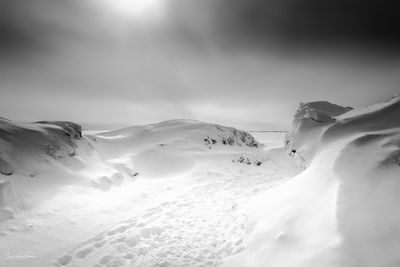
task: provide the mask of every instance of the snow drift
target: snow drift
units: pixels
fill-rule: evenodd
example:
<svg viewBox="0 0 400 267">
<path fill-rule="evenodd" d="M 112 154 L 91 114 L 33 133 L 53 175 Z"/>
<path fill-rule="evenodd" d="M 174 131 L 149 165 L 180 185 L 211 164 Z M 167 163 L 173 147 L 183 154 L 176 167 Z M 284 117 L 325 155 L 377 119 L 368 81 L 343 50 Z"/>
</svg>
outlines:
<svg viewBox="0 0 400 267">
<path fill-rule="evenodd" d="M 133 162 L 137 169 L 138 173 L 147 177 L 167 177 L 187 174 L 188 172 L 192 171 L 196 164 L 201 161 L 212 152 L 222 156 L 227 153 L 238 151 L 242 152 L 260 147 L 260 144 L 249 133 L 232 128 L 198 121 L 181 119 L 182 120 L 171 120 L 159 123 L 147 125 L 129 127 L 122 129 L 97 134 L 93 135 L 96 149 L 106 161 L 119 155 L 119 161 L 126 161 Z"/>
<path fill-rule="evenodd" d="M 74 123 L 61 121 L 48 122 L 44 121 L 33 123 L 21 123 L 0 118 L 0 221 L 12 218 L 16 212 L 33 204 L 33 195 L 39 195 L 47 191 L 47 187 L 54 189 L 53 186 L 58 183 L 57 179 L 44 183 L 43 179 L 38 178 L 41 174 L 59 169 L 60 164 L 64 166 L 76 164 L 79 160 L 75 159 L 82 136 L 82 130 L 80 126 Z M 35 186 L 31 186 L 34 179 L 35 181 Z M 20 202 L 19 195 L 23 196 Z"/>
<path fill-rule="evenodd" d="M 275 266 L 284 267 L 297 266 L 318 267 L 322 266 L 343 267 L 359 266 L 370 267 L 394 267 L 400 265 L 400 256 L 398 252 L 400 248 L 400 216 L 397 211 L 400 195 L 400 97 L 394 97 L 390 101 L 360 110 L 350 111 L 346 108 L 330 104 L 318 102 L 303 104 L 295 116 L 294 128 L 287 136 L 286 145 L 293 154 L 301 153 L 306 160 L 309 167 L 302 173 L 274 191 L 268 192 L 251 203 L 251 219 L 247 229 L 248 233 L 243 252 L 228 259 L 224 266 Z"/>
<path fill-rule="evenodd" d="M 353 109 L 350 107 L 344 107 L 325 101 L 316 101 L 318 102 L 301 103 L 294 117 L 294 120 L 292 124 L 292 129 L 287 134 L 285 144 L 286 149 L 297 158 L 300 163 L 307 165 L 307 159 L 311 158 L 318 148 L 320 136 L 329 127 L 336 122 L 336 117 L 337 117 Z"/>
<path fill-rule="evenodd" d="M 189 120 L 173 120 L 155 124 L 129 127 L 122 129 L 94 134 L 83 133 L 80 125 L 71 122 L 59 121 L 43 121 L 32 123 L 22 123 L 0 118 L 0 180 L 2 188 L 0 192 L 0 211 L 3 219 L 10 218 L 18 208 L 8 203 L 17 201 L 4 196 L 14 195 L 21 200 L 19 206 L 23 208 L 31 208 L 41 202 L 46 201 L 67 185 L 74 185 L 89 186 L 107 192 L 112 186 L 119 186 L 125 181 L 132 181 L 139 173 L 143 177 L 153 178 L 177 176 L 186 174 L 192 171 L 197 163 L 208 154 L 211 150 L 222 154 L 231 153 L 236 150 L 244 151 L 261 146 L 249 133 L 229 127 Z"/>
<path fill-rule="evenodd" d="M 12 175 L 16 169 L 29 171 L 30 166 L 35 165 L 33 161 L 46 161 L 64 159 L 74 156 L 76 152 L 77 142 L 82 136 L 82 131 L 79 125 L 69 122 L 56 121 L 54 122 L 41 122 L 25 124 L 11 121 L 0 117 L 0 173 L 4 175 Z M 34 175 L 34 171 L 31 167 L 30 175 Z"/>
<path fill-rule="evenodd" d="M 15 260 L 11 257 L 6 262 L 7 266 L 92 266 L 96 263 L 109 261 L 108 266 L 131 266 L 134 259 L 144 264 L 138 266 L 150 266 L 161 261 L 166 261 L 183 266 L 217 265 L 224 257 L 241 249 L 242 222 L 243 216 L 236 212 L 236 205 L 286 180 L 300 171 L 275 141 L 270 144 L 275 149 L 268 151 L 248 133 L 234 128 L 191 120 L 173 120 L 155 124 L 129 127 L 117 130 L 97 133 L 82 131 L 80 126 L 69 122 L 44 122 L 24 124 L 3 119 L 0 129 L 2 172 L 0 176 L 0 255 L 4 251 L 12 256 L 27 253 L 35 257 Z M 195 246 L 200 245 L 195 239 L 210 247 L 200 250 Z M 121 245 L 131 248 L 127 252 L 120 249 Z M 189 248 L 191 253 L 187 255 L 182 252 Z M 155 245 L 149 246 L 151 240 Z"/>
</svg>

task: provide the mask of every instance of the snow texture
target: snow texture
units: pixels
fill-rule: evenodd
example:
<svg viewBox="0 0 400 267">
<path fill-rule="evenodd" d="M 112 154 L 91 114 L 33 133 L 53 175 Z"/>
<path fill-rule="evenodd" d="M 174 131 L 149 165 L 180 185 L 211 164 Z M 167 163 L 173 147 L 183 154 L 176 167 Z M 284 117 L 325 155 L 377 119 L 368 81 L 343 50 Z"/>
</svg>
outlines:
<svg viewBox="0 0 400 267">
<path fill-rule="evenodd" d="M 400 265 L 400 234 L 398 230 L 400 215 L 396 212 L 400 196 L 400 96 L 358 111 L 321 101 L 302 104 L 295 115 L 293 126 L 284 139 L 283 133 L 256 133 L 264 142 L 259 142 L 249 133 L 230 127 L 190 120 L 174 120 L 98 133 L 83 133 L 80 126 L 70 122 L 41 122 L 26 124 L 0 119 L 0 253 L 0 263 L 8 267 L 31 266 L 141 266 L 312 267 L 396 267 Z M 26 257 L 16 258 L 21 252 Z"/>
<path fill-rule="evenodd" d="M 7 266 L 213 266 L 221 264 L 224 258 L 239 252 L 243 249 L 244 226 L 247 212 L 239 208 L 252 198 L 285 182 L 300 171 L 293 160 L 287 156 L 279 143 L 283 142 L 283 134 L 275 134 L 273 141 L 264 146 L 249 133 L 230 127 L 190 120 L 173 120 L 149 125 L 135 126 L 112 131 L 95 133 L 82 133 L 78 125 L 64 122 L 44 122 L 25 124 L 3 119 L 2 124 L 2 158 L 10 167 L 12 171 L 3 173 L 0 233 L 0 251 L 15 255 L 30 253 L 35 257 L 16 260 L 0 253 L 0 257 L 5 257 Z"/>
<path fill-rule="evenodd" d="M 275 190 L 267 192 L 249 204 L 250 212 L 243 252 L 227 259 L 222 266 L 260 266 L 311 267 L 316 266 L 348 267 L 357 266 L 376 267 L 381 266 L 394 267 L 400 265 L 399 246 L 400 234 L 398 228 L 400 216 L 396 211 L 400 198 L 400 98 L 396 97 L 387 102 L 361 110 L 344 113 L 347 109 L 334 106 L 334 119 L 325 119 L 321 122 L 313 123 L 303 116 L 310 112 L 301 108 L 315 106 L 303 104 L 296 115 L 293 129 L 287 139 L 290 150 L 305 152 L 308 168 L 299 175 Z"/>
</svg>

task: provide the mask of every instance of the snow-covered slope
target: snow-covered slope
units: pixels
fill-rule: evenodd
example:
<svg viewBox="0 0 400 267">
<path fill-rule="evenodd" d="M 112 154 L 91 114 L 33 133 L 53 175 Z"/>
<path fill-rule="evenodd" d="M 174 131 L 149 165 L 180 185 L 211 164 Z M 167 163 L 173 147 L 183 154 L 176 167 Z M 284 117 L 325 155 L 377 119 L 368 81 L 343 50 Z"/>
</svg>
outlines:
<svg viewBox="0 0 400 267">
<path fill-rule="evenodd" d="M 100 149 L 106 148 L 107 143 L 111 143 L 113 147 L 114 153 L 123 153 L 135 151 L 142 151 L 151 147 L 158 146 L 164 147 L 169 145 L 170 146 L 180 147 L 189 146 L 197 149 L 206 147 L 210 149 L 216 146 L 246 146 L 252 148 L 256 148 L 260 145 L 249 133 L 232 128 L 193 120 L 179 119 L 181 120 L 170 120 L 159 123 L 140 126 L 134 126 L 112 131 L 95 134 L 96 139 L 102 141 Z"/>
<path fill-rule="evenodd" d="M 58 121 L 50 122 L 45 121 L 27 124 L 11 121 L 0 117 L 0 222 L 13 217 L 14 213 L 30 206 L 36 201 L 32 201 L 35 195 L 43 194 L 59 183 L 57 179 L 45 181 L 40 176 L 45 173 L 56 170 L 61 171 L 62 167 L 73 166 L 80 166 L 80 161 L 76 156 L 79 150 L 78 146 L 83 143 L 81 127 L 75 123 Z M 30 186 L 34 180 L 35 186 Z"/>
<path fill-rule="evenodd" d="M 316 101 L 318 102 L 301 103 L 294 117 L 291 130 L 287 134 L 285 144 L 286 149 L 296 157 L 300 163 L 306 165 L 309 158 L 311 158 L 318 148 L 321 134 L 337 120 L 335 118 L 353 109 L 350 107 L 344 107 L 325 101 Z"/>
<path fill-rule="evenodd" d="M 249 204 L 252 213 L 245 245 L 245 251 L 228 259 L 224 266 L 317 267 L 323 266 L 342 267 L 362 266 L 367 267 L 394 267 L 400 265 L 400 234 L 399 230 L 400 216 L 397 211 L 400 195 L 400 97 L 394 97 L 390 101 L 361 110 L 347 112 L 340 116 L 346 109 L 335 107 L 335 117 L 321 120 L 318 124 L 313 124 L 301 114 L 301 108 L 295 118 L 295 128 L 287 138 L 289 149 L 304 153 L 309 167 L 302 173 L 277 189 L 264 194 Z"/>
<path fill-rule="evenodd" d="M 102 156 L 104 160 L 109 160 L 119 154 L 119 160 L 128 161 L 134 163 L 138 172 L 143 176 L 156 177 L 165 177 L 181 175 L 191 171 L 197 163 L 202 158 L 210 152 L 220 154 L 232 153 L 234 151 L 244 151 L 253 150 L 261 145 L 249 133 L 228 127 L 191 120 L 185 120 L 172 120 L 159 123 L 141 126 L 135 126 L 108 132 L 95 134 L 94 138 L 96 149 Z"/>
<path fill-rule="evenodd" d="M 241 222 L 244 217 L 235 208 L 238 204 L 290 178 L 299 171 L 294 163 L 274 141 L 278 137 L 271 138 L 270 151 L 246 132 L 229 127 L 189 120 L 173 120 L 155 124 L 129 127 L 123 129 L 99 133 L 81 132 L 80 126 L 67 122 L 42 122 L 26 124 L 3 119 L 0 129 L 2 172 L 0 180 L 0 260 L 7 259 L 6 266 L 52 266 L 56 263 L 60 265 L 82 266 L 108 259 L 110 251 L 114 253 L 108 264 L 125 263 L 118 266 L 127 266 L 135 260 L 127 257 L 132 254 L 141 255 L 140 263 L 148 264 L 162 260 L 200 265 L 210 262 L 215 267 L 224 257 L 241 250 L 240 240 L 242 233 Z M 214 246 L 200 251 L 194 246 L 190 247 L 191 253 L 198 253 L 198 257 L 189 258 L 182 253 L 194 237 Z M 125 224 L 128 220 L 132 225 L 125 233 L 111 230 Z M 122 245 L 131 246 L 132 253 L 119 250 Z M 86 239 L 96 240 L 88 251 Z M 106 236 L 97 242 L 95 237 L 109 232 Z M 156 242 L 157 246 L 150 250 L 149 241 Z M 133 237 L 136 241 L 128 244 Z M 209 236 L 208 231 L 216 232 Z M 17 258 L 22 252 L 25 256 Z M 28 253 L 34 257 L 25 257 Z"/>
<path fill-rule="evenodd" d="M 34 176 L 36 171 L 34 167 L 37 163 L 42 162 L 56 160 L 63 160 L 74 156 L 76 152 L 77 140 L 81 139 L 82 135 L 80 126 L 76 124 L 68 122 L 41 122 L 25 124 L 12 121 L 0 117 L 0 145 L 1 149 L 0 160 L 0 173 L 4 175 L 12 175 L 17 169 L 19 172 L 23 171 L 29 175 Z"/>
<path fill-rule="evenodd" d="M 3 189 L 0 192 L 0 197 L 4 199 L 0 205 L 10 209 L 6 204 L 5 195 L 9 192 L 15 192 L 21 199 L 22 206 L 31 206 L 44 191 L 53 190 L 52 194 L 57 192 L 53 185 L 71 183 L 69 180 L 79 180 L 72 183 L 88 183 L 101 190 L 107 190 L 114 185 L 119 185 L 127 178 L 137 176 L 139 171 L 142 176 L 154 178 L 180 175 L 191 171 L 199 157 L 206 151 L 217 148 L 218 152 L 228 151 L 235 147 L 257 148 L 259 144 L 250 134 L 233 128 L 189 120 L 173 120 L 151 125 L 137 126 L 91 135 L 82 136 L 82 127 L 72 122 L 50 121 L 44 121 L 33 123 L 20 123 L 0 118 L 0 170 Z M 49 178 L 49 173 L 59 178 Z"/>
</svg>

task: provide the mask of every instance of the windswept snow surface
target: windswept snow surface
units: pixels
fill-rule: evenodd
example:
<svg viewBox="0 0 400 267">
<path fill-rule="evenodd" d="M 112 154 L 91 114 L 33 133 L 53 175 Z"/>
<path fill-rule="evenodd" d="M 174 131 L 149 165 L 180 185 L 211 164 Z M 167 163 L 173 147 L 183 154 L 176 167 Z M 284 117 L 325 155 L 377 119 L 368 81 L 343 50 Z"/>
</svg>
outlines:
<svg viewBox="0 0 400 267">
<path fill-rule="evenodd" d="M 248 211 L 246 203 L 257 196 L 284 183 L 300 171 L 294 160 L 287 156 L 281 145 L 284 135 L 273 134 L 263 140 L 271 140 L 264 146 L 246 132 L 229 127 L 189 120 L 174 120 L 155 124 L 130 127 L 113 131 L 90 134 L 81 133 L 77 125 L 65 122 L 45 122 L 25 124 L 5 120 L 0 133 L 1 157 L 8 165 L 0 179 L 0 205 L 2 220 L 0 224 L 0 266 L 150 266 L 219 266 L 224 258 L 242 251 Z"/>
<path fill-rule="evenodd" d="M 24 124 L 2 119 L 0 126 L 0 266 L 156 266 L 297 267 L 395 267 L 400 266 L 400 215 L 396 212 L 400 197 L 400 97 L 394 97 L 390 101 L 360 110 L 353 110 L 323 101 L 301 104 L 293 122 L 293 129 L 286 134 L 285 149 L 279 145 L 284 139 L 284 133 L 255 133 L 261 143 L 246 132 L 218 125 L 189 120 L 175 120 L 105 132 L 82 134 L 80 126 L 69 122 L 43 122 Z M 293 158 L 306 169 L 302 172 Z"/>
<path fill-rule="evenodd" d="M 243 252 L 225 259 L 223 266 L 256 267 L 260 266 L 279 267 L 352 267 L 356 266 L 371 267 L 393 267 L 400 266 L 400 216 L 397 211 L 400 198 L 400 97 L 394 97 L 390 101 L 360 110 L 346 113 L 346 109 L 326 102 L 322 103 L 324 111 L 317 116 L 324 119 L 313 123 L 306 114 L 314 114 L 314 103 L 302 105 L 295 117 L 294 128 L 287 136 L 286 144 L 292 154 L 301 153 L 308 167 L 305 171 L 278 188 L 261 194 L 246 205 L 250 211 Z"/>
</svg>

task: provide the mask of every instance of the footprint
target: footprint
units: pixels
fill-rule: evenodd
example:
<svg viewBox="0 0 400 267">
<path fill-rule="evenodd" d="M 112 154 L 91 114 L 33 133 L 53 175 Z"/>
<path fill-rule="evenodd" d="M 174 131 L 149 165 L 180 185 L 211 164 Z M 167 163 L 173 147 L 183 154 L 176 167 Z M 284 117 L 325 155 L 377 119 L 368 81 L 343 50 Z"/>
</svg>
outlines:
<svg viewBox="0 0 400 267">
<path fill-rule="evenodd" d="M 86 257 L 89 253 L 90 253 L 95 249 L 92 247 L 88 247 L 90 248 L 86 248 L 79 251 L 74 254 L 76 255 L 80 258 L 82 259 Z"/>
<path fill-rule="evenodd" d="M 140 230 L 140 234 L 141 234 L 143 238 L 148 239 L 149 239 L 152 233 L 151 228 L 143 228 Z"/>
<path fill-rule="evenodd" d="M 122 233 L 128 229 L 129 227 L 129 225 L 121 225 L 123 226 L 119 226 L 111 231 L 113 234 L 113 235 L 117 233 Z"/>
<path fill-rule="evenodd" d="M 94 244 L 96 245 L 93 245 L 97 248 L 99 248 L 103 246 L 107 243 L 107 240 L 104 240 L 100 241 Z"/>
<path fill-rule="evenodd" d="M 233 244 L 236 246 L 240 246 L 238 245 L 242 244 L 243 240 L 244 239 L 240 238 Z"/>
<path fill-rule="evenodd" d="M 126 239 L 125 242 L 126 245 L 131 248 L 136 246 L 138 243 L 138 239 L 134 237 L 129 237 L 131 238 Z"/>
<path fill-rule="evenodd" d="M 126 259 L 132 259 L 136 256 L 132 253 L 127 253 L 129 254 L 125 254 L 124 257 Z"/>
<path fill-rule="evenodd" d="M 124 262 L 125 263 L 126 262 L 122 259 L 114 259 L 105 266 L 107 267 L 118 267 L 125 266 Z"/>
<path fill-rule="evenodd" d="M 123 236 L 116 238 L 116 239 L 111 241 L 110 244 L 114 244 L 123 242 L 126 238 L 125 236 Z"/>
<path fill-rule="evenodd" d="M 114 184 L 118 186 L 119 186 L 123 183 L 124 179 L 124 176 L 120 173 L 114 173 L 110 178 L 110 179 L 112 182 Z"/>
<path fill-rule="evenodd" d="M 104 238 L 105 237 L 103 233 L 101 234 L 100 234 L 96 236 L 93 238 L 87 240 L 87 243 L 97 242 L 98 241 L 102 241 Z"/>
<path fill-rule="evenodd" d="M 156 226 L 154 226 L 150 228 L 151 233 L 154 235 L 159 235 L 164 232 L 164 229 L 160 227 Z"/>
<path fill-rule="evenodd" d="M 72 259 L 73 258 L 69 255 L 66 255 L 64 256 L 58 260 L 58 263 L 62 265 L 67 265 Z"/>
<path fill-rule="evenodd" d="M 113 258 L 111 255 L 106 255 L 108 256 L 105 256 L 101 258 L 99 263 L 103 265 L 105 265 L 109 263 Z"/>
</svg>

